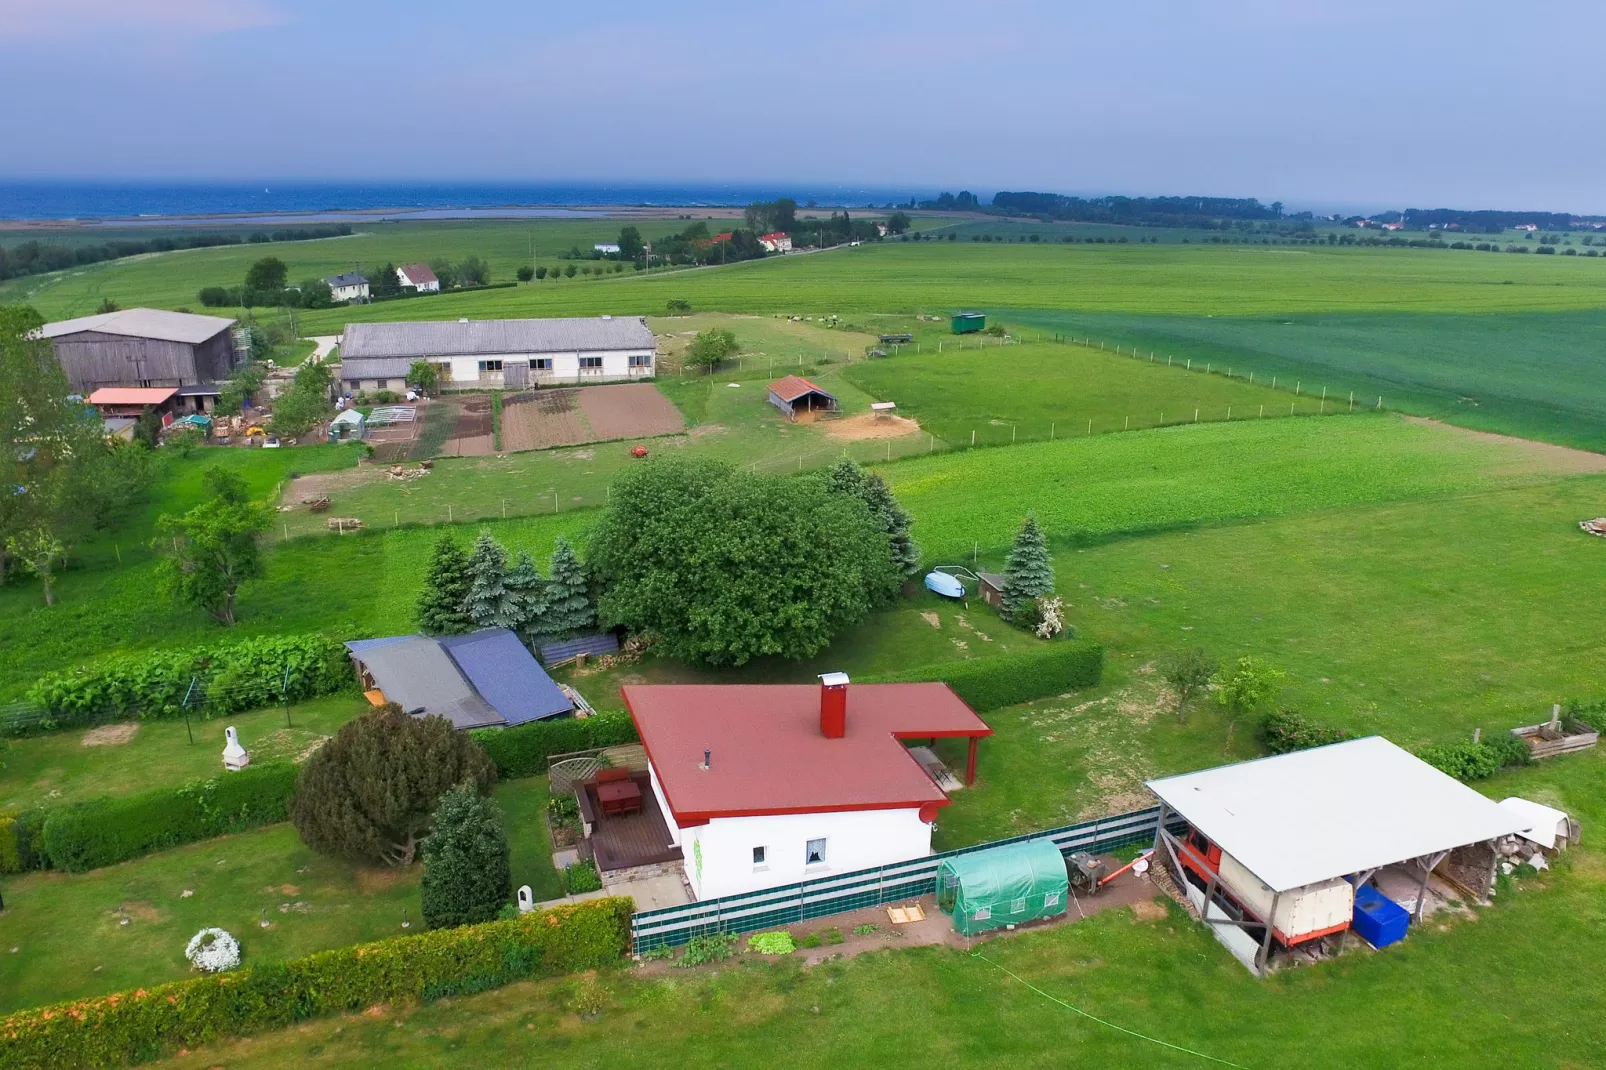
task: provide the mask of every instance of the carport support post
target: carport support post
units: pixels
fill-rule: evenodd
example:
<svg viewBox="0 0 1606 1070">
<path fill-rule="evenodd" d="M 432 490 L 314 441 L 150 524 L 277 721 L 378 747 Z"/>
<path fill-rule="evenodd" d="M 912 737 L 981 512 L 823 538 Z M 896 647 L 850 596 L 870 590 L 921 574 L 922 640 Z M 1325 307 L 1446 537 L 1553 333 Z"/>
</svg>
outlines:
<svg viewBox="0 0 1606 1070">
<path fill-rule="evenodd" d="M 1281 896 L 1280 892 L 1274 895 L 1271 908 L 1265 921 L 1265 933 L 1263 937 L 1261 947 L 1256 957 L 1257 968 L 1264 969 L 1269 962 L 1274 929 L 1273 924 Z"/>
<path fill-rule="evenodd" d="M 966 781 L 967 787 L 975 784 L 978 746 L 978 738 L 972 735 L 969 740 L 967 760 Z"/>
<path fill-rule="evenodd" d="M 1426 892 L 1432 871 L 1449 855 L 1450 851 L 1443 851 L 1431 856 L 1431 860 L 1424 865 L 1422 859 L 1418 859 L 1418 864 L 1423 866 L 1423 873 L 1419 888 L 1416 906 L 1414 913 L 1414 919 L 1417 923 L 1421 922 Z"/>
</svg>

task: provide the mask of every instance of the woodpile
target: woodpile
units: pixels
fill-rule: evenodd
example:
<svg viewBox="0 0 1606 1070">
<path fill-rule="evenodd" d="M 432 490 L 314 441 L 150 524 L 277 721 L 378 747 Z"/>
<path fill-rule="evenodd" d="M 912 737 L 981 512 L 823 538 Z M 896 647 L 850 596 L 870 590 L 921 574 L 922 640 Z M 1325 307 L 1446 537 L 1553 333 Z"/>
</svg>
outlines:
<svg viewBox="0 0 1606 1070">
<path fill-rule="evenodd" d="M 334 530 L 342 532 L 346 530 L 359 530 L 363 528 L 363 522 L 357 518 L 349 518 L 331 517 L 326 520 L 326 527 L 330 530 Z"/>
</svg>

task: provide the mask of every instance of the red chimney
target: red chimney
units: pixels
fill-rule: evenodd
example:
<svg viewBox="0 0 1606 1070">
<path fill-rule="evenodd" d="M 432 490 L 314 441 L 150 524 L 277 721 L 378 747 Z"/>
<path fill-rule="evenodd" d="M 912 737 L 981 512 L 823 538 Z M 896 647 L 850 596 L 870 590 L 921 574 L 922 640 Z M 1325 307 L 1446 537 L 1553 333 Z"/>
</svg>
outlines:
<svg viewBox="0 0 1606 1070">
<path fill-rule="evenodd" d="M 845 735 L 846 723 L 847 692 L 849 681 L 848 675 L 840 671 L 820 675 L 821 685 L 820 720 L 822 735 L 828 738 L 841 738 Z"/>
</svg>

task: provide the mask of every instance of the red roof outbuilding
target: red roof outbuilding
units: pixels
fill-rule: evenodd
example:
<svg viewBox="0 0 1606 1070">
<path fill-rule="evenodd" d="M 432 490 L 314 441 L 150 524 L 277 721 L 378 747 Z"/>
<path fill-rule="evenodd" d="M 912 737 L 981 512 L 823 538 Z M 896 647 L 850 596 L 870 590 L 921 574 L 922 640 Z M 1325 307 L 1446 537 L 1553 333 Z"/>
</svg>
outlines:
<svg viewBox="0 0 1606 1070">
<path fill-rule="evenodd" d="M 769 384 L 769 391 L 785 402 L 794 402 L 812 393 L 820 395 L 834 402 L 834 397 L 817 385 L 802 377 L 794 375 L 788 375 Z"/>
<path fill-rule="evenodd" d="M 159 406 L 167 402 L 177 395 L 178 389 L 173 387 L 151 388 L 129 387 L 103 387 L 92 392 L 86 400 L 88 404 L 98 407 L 107 406 Z"/>
<path fill-rule="evenodd" d="M 937 808 L 950 800 L 903 744 L 903 740 L 962 737 L 977 740 L 993 730 L 944 683 L 847 684 L 845 730 L 841 738 L 828 738 L 822 730 L 823 687 L 812 685 L 631 685 L 621 689 L 677 826 L 684 828 L 727 817 L 885 809 Z"/>
</svg>

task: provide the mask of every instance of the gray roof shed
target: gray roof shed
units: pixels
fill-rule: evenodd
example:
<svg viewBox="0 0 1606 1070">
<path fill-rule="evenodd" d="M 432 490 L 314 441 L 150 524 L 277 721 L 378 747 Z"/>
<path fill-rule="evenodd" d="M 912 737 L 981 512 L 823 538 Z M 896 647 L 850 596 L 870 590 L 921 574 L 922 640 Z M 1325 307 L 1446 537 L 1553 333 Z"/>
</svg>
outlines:
<svg viewBox="0 0 1606 1070">
<path fill-rule="evenodd" d="M 152 339 L 191 344 L 199 344 L 234 326 L 234 319 L 145 308 L 132 308 L 50 323 L 41 328 L 41 336 L 50 339 L 85 332 Z"/>
<path fill-rule="evenodd" d="M 500 725 L 505 721 L 469 684 L 442 646 L 432 637 L 414 636 L 350 642 L 345 645 L 370 675 L 387 700 L 396 702 L 409 714 L 432 714 L 445 717 L 460 729 Z"/>
</svg>

